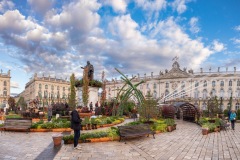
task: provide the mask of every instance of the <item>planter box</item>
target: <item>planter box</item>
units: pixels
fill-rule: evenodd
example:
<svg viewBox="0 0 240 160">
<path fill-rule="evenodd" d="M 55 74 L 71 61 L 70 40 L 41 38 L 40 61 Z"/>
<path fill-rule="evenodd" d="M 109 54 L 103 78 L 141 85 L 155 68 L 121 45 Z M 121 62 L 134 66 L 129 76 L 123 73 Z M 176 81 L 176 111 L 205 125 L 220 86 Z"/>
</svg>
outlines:
<svg viewBox="0 0 240 160">
<path fill-rule="evenodd" d="M 79 113 L 80 118 L 85 118 L 86 117 L 90 118 L 93 114 L 94 113 Z"/>
<path fill-rule="evenodd" d="M 53 129 L 30 129 L 30 132 L 70 132 L 73 130 L 70 128 L 57 128 Z"/>
<path fill-rule="evenodd" d="M 209 131 L 208 129 L 202 129 L 202 133 L 203 135 L 207 135 Z"/>
</svg>

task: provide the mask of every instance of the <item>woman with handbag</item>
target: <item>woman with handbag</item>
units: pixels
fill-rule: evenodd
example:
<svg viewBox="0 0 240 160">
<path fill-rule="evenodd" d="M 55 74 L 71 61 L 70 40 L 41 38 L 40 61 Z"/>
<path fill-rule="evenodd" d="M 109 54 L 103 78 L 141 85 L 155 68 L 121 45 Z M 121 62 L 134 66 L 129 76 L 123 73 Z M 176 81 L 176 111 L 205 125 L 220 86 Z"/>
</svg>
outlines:
<svg viewBox="0 0 240 160">
<path fill-rule="evenodd" d="M 231 126 L 234 131 L 235 127 L 236 115 L 235 110 L 232 110 L 231 114 L 230 115 Z"/>
</svg>

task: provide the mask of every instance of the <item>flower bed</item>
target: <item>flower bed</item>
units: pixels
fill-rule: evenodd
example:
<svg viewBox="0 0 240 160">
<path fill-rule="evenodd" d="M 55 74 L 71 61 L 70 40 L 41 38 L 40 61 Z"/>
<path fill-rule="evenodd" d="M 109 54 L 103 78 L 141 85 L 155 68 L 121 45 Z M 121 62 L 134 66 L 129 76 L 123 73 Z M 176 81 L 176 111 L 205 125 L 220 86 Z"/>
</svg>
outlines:
<svg viewBox="0 0 240 160">
<path fill-rule="evenodd" d="M 223 120 L 218 118 L 214 118 L 212 119 L 204 117 L 203 117 L 199 119 L 199 123 L 202 127 L 202 133 L 203 135 L 207 135 L 208 133 L 215 132 L 220 132 L 220 127 L 223 122 Z"/>
</svg>

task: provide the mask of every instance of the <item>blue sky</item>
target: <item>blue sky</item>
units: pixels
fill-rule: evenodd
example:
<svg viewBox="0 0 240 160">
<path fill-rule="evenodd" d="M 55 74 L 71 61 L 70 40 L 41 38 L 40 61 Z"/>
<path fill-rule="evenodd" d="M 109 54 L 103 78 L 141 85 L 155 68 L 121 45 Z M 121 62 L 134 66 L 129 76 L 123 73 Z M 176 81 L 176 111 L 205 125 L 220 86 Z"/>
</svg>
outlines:
<svg viewBox="0 0 240 160">
<path fill-rule="evenodd" d="M 239 57 L 240 51 L 240 21 L 239 14 L 240 0 L 234 0 L 229 1 L 223 0 L 114 0 L 20 0 L 0 0 L 0 68 L 5 72 L 11 70 L 12 93 L 19 93 L 24 90 L 24 87 L 34 73 L 55 77 L 69 78 L 71 73 L 75 73 L 77 77 L 81 77 L 82 73 L 81 66 L 85 66 L 88 60 L 95 66 L 95 78 L 100 79 L 102 70 L 106 72 L 106 76 L 110 79 L 118 76 L 117 72 L 113 69 L 116 67 L 126 74 L 131 75 L 139 74 L 144 76 L 144 73 L 157 75 L 161 71 L 171 68 L 173 57 L 178 56 L 181 68 L 193 69 L 197 73 L 201 67 L 206 71 L 211 67 L 212 71 L 217 70 L 217 67 L 221 67 L 222 72 L 227 66 L 229 71 L 236 67 L 240 71 L 240 61 Z"/>
</svg>

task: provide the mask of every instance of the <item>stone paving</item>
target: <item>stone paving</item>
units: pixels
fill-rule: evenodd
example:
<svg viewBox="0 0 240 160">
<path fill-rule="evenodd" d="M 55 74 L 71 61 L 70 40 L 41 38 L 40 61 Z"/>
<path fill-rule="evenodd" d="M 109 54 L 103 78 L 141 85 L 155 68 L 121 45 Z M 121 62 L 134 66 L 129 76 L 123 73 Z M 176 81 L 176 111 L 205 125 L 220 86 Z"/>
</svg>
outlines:
<svg viewBox="0 0 240 160">
<path fill-rule="evenodd" d="M 116 160 L 185 160 L 189 159 L 194 160 L 196 159 L 201 160 L 216 160 L 220 159 L 231 160 L 229 159 L 235 160 L 240 159 L 240 124 L 236 124 L 236 130 L 234 131 L 230 129 L 226 131 L 222 131 L 219 133 L 211 133 L 204 137 L 201 133 L 201 127 L 195 124 L 181 121 L 177 121 L 177 130 L 167 133 L 161 133 L 156 135 L 156 139 L 149 137 L 136 138 L 131 140 L 128 140 L 126 145 L 122 142 L 109 142 L 89 143 L 79 144 L 82 146 L 82 150 L 73 150 L 73 145 L 63 145 L 59 147 L 54 147 L 52 140 L 52 133 L 31 133 L 27 134 L 24 132 L 5 132 L 0 134 L 0 159 L 11 160 L 9 159 L 30 160 L 36 159 L 39 160 L 52 160 L 50 159 L 60 160 Z"/>
</svg>

